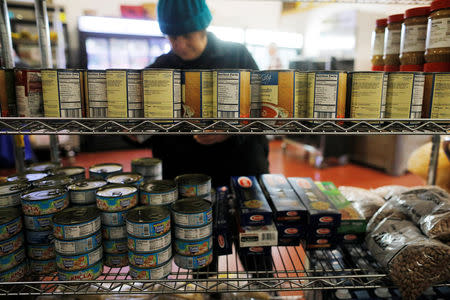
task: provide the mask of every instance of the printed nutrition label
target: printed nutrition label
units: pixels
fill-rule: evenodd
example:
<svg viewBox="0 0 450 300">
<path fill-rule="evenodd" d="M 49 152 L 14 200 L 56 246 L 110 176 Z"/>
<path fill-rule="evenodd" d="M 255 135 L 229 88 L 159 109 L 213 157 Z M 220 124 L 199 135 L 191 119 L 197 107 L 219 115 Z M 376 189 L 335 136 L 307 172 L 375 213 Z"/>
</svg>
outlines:
<svg viewBox="0 0 450 300">
<path fill-rule="evenodd" d="M 213 79 L 212 72 L 202 72 L 201 75 L 201 107 L 202 113 L 201 117 L 205 118 L 209 118 L 213 117 Z"/>
<path fill-rule="evenodd" d="M 180 72 L 155 70 L 145 70 L 143 74 L 144 106 L 145 118 L 166 118 L 181 117 L 181 77 Z"/>
<path fill-rule="evenodd" d="M 107 117 L 107 108 L 108 106 L 106 88 L 106 72 L 87 72 L 87 84 L 88 88 L 87 90 L 87 94 L 89 113 L 88 117 L 97 118 Z"/>
<path fill-rule="evenodd" d="M 261 112 L 262 104 L 260 100 L 260 87 L 261 81 L 260 74 L 256 73 L 252 73 L 250 78 L 251 98 L 251 106 L 250 117 L 260 117 Z"/>
<path fill-rule="evenodd" d="M 414 74 L 391 73 L 389 76 L 387 92 L 386 107 L 386 118 L 409 118 L 409 115 L 412 97 L 414 80 Z"/>
<path fill-rule="evenodd" d="M 450 117 L 450 74 L 435 74 L 434 81 L 434 88 L 433 92 L 431 114 L 431 118 L 442 119 L 449 119 Z"/>
<path fill-rule="evenodd" d="M 315 77 L 314 96 L 313 118 L 335 118 L 337 111 L 337 102 L 338 86 L 339 74 L 323 74 L 317 73 Z"/>
<path fill-rule="evenodd" d="M 411 109 L 409 118 L 412 119 L 417 119 L 422 117 L 422 112 L 423 100 L 425 81 L 425 75 L 423 74 L 416 74 L 414 77 L 414 85 L 412 101 L 411 105 Z"/>
<path fill-rule="evenodd" d="M 76 118 L 82 117 L 82 111 L 81 88 L 81 72 L 58 71 L 59 83 L 59 91 L 60 111 L 61 117 L 65 117 Z"/>
<path fill-rule="evenodd" d="M 385 54 L 399 54 L 400 49 L 401 35 L 401 30 L 389 30 L 388 33 L 385 38 L 384 53 Z"/>
<path fill-rule="evenodd" d="M 127 113 L 127 97 L 126 76 L 126 71 L 106 71 L 107 89 L 107 100 L 108 104 L 107 109 L 107 113 L 108 117 L 113 118 L 126 118 L 128 114 Z"/>
<path fill-rule="evenodd" d="M 427 25 L 413 25 L 411 26 L 403 26 L 402 31 L 402 36 L 400 48 L 400 53 L 415 52 L 424 52 L 425 48 L 427 29 Z"/>
<path fill-rule="evenodd" d="M 353 118 L 380 118 L 382 114 L 383 88 L 385 82 L 387 86 L 387 81 L 385 78 L 384 73 L 354 73 L 352 80 L 351 102 L 350 117 Z"/>
<path fill-rule="evenodd" d="M 295 118 L 299 118 L 306 117 L 306 116 L 307 105 L 306 107 L 307 100 L 308 74 L 305 72 L 295 72 L 295 112 L 294 116 Z"/>
<path fill-rule="evenodd" d="M 444 18 L 440 19 L 433 19 L 435 20 L 429 19 L 428 22 L 428 28 L 426 40 L 426 49 L 439 48 L 446 48 L 450 47 L 450 38 L 449 40 L 450 32 L 450 18 Z"/>
<path fill-rule="evenodd" d="M 240 72 L 217 72 L 217 78 L 215 83 L 217 90 L 217 118 L 239 118 L 240 92 Z"/>
<path fill-rule="evenodd" d="M 128 71 L 127 74 L 128 104 L 128 117 L 133 118 L 137 118 L 144 117 L 143 102 L 142 88 L 142 84 L 141 73 L 137 71 Z"/>
</svg>

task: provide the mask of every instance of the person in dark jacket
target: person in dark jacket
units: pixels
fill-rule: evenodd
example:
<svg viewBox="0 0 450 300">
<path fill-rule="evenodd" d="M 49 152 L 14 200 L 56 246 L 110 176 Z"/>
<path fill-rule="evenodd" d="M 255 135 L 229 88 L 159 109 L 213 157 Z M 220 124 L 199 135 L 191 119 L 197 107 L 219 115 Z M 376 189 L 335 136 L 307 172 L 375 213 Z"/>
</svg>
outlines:
<svg viewBox="0 0 450 300">
<path fill-rule="evenodd" d="M 259 175 L 268 172 L 268 142 L 265 136 L 196 135 L 192 136 L 153 136 L 150 141 L 154 157 L 162 159 L 163 163 L 163 178 L 172 179 L 178 175 L 190 173 L 203 173 L 211 176 L 213 186 L 229 185 L 231 175 Z M 204 0 L 159 0 L 158 5 L 158 20 L 161 31 L 168 36 L 172 48 L 170 52 L 159 57 L 149 68 L 200 69 L 258 69 L 254 60 L 244 45 L 222 41 L 213 34 L 205 31 L 213 18 Z"/>
</svg>

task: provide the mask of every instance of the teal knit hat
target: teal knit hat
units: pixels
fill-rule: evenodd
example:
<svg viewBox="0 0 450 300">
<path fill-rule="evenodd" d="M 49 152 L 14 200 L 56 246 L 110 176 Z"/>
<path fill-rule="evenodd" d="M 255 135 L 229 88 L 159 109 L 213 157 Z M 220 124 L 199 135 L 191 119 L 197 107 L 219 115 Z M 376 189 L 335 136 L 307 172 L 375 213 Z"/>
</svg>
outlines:
<svg viewBox="0 0 450 300">
<path fill-rule="evenodd" d="M 159 0 L 157 10 L 158 20 L 161 32 L 168 35 L 180 35 L 205 29 L 210 24 L 212 17 L 209 9 L 205 1 L 206 0 Z"/>
</svg>

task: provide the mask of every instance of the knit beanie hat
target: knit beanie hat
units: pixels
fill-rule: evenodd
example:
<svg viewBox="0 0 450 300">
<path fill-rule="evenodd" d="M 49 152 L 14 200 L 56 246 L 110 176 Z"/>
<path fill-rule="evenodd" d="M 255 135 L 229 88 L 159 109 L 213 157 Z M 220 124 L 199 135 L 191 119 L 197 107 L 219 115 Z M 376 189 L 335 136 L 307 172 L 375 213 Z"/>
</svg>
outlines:
<svg viewBox="0 0 450 300">
<path fill-rule="evenodd" d="M 205 29 L 210 24 L 212 17 L 209 9 L 205 1 L 206 0 L 159 0 L 157 7 L 157 16 L 161 32 L 168 35 L 180 35 Z"/>
</svg>

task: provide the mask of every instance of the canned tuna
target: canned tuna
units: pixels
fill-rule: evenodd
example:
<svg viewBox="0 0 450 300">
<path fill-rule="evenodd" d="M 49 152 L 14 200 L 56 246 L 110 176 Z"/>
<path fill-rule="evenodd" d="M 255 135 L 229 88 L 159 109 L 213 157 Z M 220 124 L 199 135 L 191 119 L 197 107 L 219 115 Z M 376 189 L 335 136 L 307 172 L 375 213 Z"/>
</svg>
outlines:
<svg viewBox="0 0 450 300">
<path fill-rule="evenodd" d="M 71 184 L 73 180 L 69 177 L 65 175 L 51 175 L 39 180 L 33 182 L 33 186 L 37 188 L 56 187 L 66 187 Z"/>
<path fill-rule="evenodd" d="M 165 263 L 171 259 L 172 255 L 172 250 L 171 245 L 159 252 L 149 253 L 135 253 L 131 251 L 128 252 L 129 256 L 129 261 L 131 265 L 136 266 L 140 268 L 152 268 Z"/>
<path fill-rule="evenodd" d="M 210 201 L 197 197 L 192 197 L 179 200 L 172 204 L 171 207 L 173 217 L 173 221 L 175 225 L 187 227 L 196 227 L 206 225 L 212 221 L 212 204 Z"/>
<path fill-rule="evenodd" d="M 106 239 L 123 239 L 127 237 L 127 230 L 125 225 L 123 226 L 103 226 L 102 228 L 103 238 Z"/>
<path fill-rule="evenodd" d="M 21 263 L 21 262 L 25 260 L 26 256 L 24 247 L 20 248 L 14 252 L 4 256 L 0 256 L 0 272 L 10 269 Z"/>
<path fill-rule="evenodd" d="M 115 254 L 126 253 L 127 251 L 127 239 L 125 238 L 126 239 L 110 240 L 103 240 L 103 242 L 104 252 L 110 254 Z"/>
<path fill-rule="evenodd" d="M 93 280 L 97 278 L 101 275 L 103 268 L 103 264 L 101 260 L 98 263 L 85 269 L 73 271 L 64 270 L 58 269 L 58 276 L 59 280 L 66 281 L 90 280 Z"/>
<path fill-rule="evenodd" d="M 160 159 L 148 157 L 143 157 L 145 158 L 140 158 L 132 160 L 131 162 L 131 166 L 132 172 L 140 174 L 146 178 L 150 178 L 153 180 L 161 180 L 162 178 L 162 162 Z"/>
<path fill-rule="evenodd" d="M 7 177 L 7 181 L 11 182 L 12 181 L 26 181 L 31 183 L 35 181 L 43 178 L 47 176 L 48 176 L 48 174 L 44 172 L 40 172 L 29 171 L 22 173 L 18 174 L 14 174 L 10 176 Z"/>
<path fill-rule="evenodd" d="M 170 273 L 172 268 L 172 259 L 170 259 L 167 263 L 163 264 L 163 265 L 152 268 L 141 268 L 131 265 L 130 266 L 130 270 L 129 274 L 133 279 L 152 280 L 162 279 L 167 277 Z"/>
<path fill-rule="evenodd" d="M 55 248 L 56 252 L 65 255 L 76 255 L 85 253 L 90 252 L 102 244 L 102 236 L 100 230 L 94 234 L 88 237 L 80 239 L 72 240 L 61 240 L 55 239 Z"/>
<path fill-rule="evenodd" d="M 74 207 L 65 210 L 61 212 L 54 215 L 53 220 L 53 226 L 54 236 L 59 239 L 77 239 L 86 237 L 100 230 L 101 226 L 101 222 L 100 213 L 97 208 L 93 207 Z"/>
<path fill-rule="evenodd" d="M 85 168 L 80 166 L 69 166 L 67 167 L 61 167 L 53 170 L 52 173 L 55 175 L 65 175 L 69 177 L 75 181 L 85 179 Z"/>
<path fill-rule="evenodd" d="M 106 179 L 108 183 L 113 184 L 128 184 L 133 185 L 137 187 L 141 184 L 143 180 L 143 176 L 139 174 L 135 173 L 127 172 L 129 173 L 121 173 L 113 175 L 108 176 Z"/>
<path fill-rule="evenodd" d="M 89 267 L 93 265 L 102 260 L 103 254 L 103 249 L 101 246 L 96 249 L 88 253 L 75 256 L 66 256 L 56 253 L 56 264 L 59 270 L 67 270 L 72 271 L 84 269 Z"/>
<path fill-rule="evenodd" d="M 8 270 L 6 270 L 2 272 L 0 272 L 0 282 L 15 282 L 20 280 L 24 277 L 27 272 L 27 266 L 28 266 L 26 261 L 23 261 L 22 263 Z"/>
<path fill-rule="evenodd" d="M 25 231 L 26 235 L 26 240 L 27 244 L 32 244 L 36 245 L 43 244 L 50 244 L 53 242 L 54 238 L 53 234 L 53 230 L 41 231 L 35 231 L 27 230 Z"/>
<path fill-rule="evenodd" d="M 64 209 L 69 205 L 68 193 L 66 189 L 58 188 L 43 188 L 41 189 L 34 189 L 26 193 L 22 194 L 22 208 L 25 215 L 45 215 L 55 213 Z"/>
<path fill-rule="evenodd" d="M 128 258 L 128 253 L 115 254 L 111 254 L 105 253 L 104 256 L 104 265 L 105 265 L 112 268 L 118 268 L 128 266 L 129 261 Z"/>
<path fill-rule="evenodd" d="M 188 228 L 190 227 L 184 227 L 174 226 L 175 232 L 175 236 L 177 239 L 186 240 L 198 240 L 211 236 L 213 232 L 212 225 L 212 223 L 208 224 L 207 226 Z"/>
<path fill-rule="evenodd" d="M 156 252 L 161 250 L 165 248 L 171 244 L 171 233 L 170 231 L 165 234 L 159 237 L 150 239 L 148 238 L 141 239 L 130 236 L 128 236 L 128 249 L 134 252 L 139 253 L 144 252 L 142 253 Z"/>
<path fill-rule="evenodd" d="M 78 181 L 77 181 L 72 184 L 68 186 L 69 194 L 71 203 L 81 205 L 92 204 L 96 204 L 96 193 L 98 189 L 106 185 L 107 183 L 106 181 L 98 179 L 83 179 Z"/>
<path fill-rule="evenodd" d="M 37 274 L 41 275 L 46 274 L 51 274 L 57 271 L 55 259 L 44 260 L 40 260 L 30 259 L 29 262 L 30 270 L 33 274 Z"/>
<path fill-rule="evenodd" d="M 125 223 L 127 211 L 122 211 L 120 212 L 101 212 L 101 216 L 102 224 L 108 226 L 121 226 L 127 224 Z"/>
<path fill-rule="evenodd" d="M 22 232 L 19 232 L 19 233 L 12 237 L 6 240 L 0 241 L 0 256 L 3 256 L 16 251 L 24 245 L 24 236 Z"/>
<path fill-rule="evenodd" d="M 47 260 L 54 259 L 55 257 L 55 248 L 53 244 L 41 245 L 35 245 L 29 244 L 26 246 L 27 254 L 28 258 L 39 260 Z"/>
<path fill-rule="evenodd" d="M 178 267 L 185 269 L 197 269 L 202 268 L 208 265 L 212 262 L 213 258 L 213 251 L 212 249 L 210 250 L 204 254 L 196 256 L 184 256 L 179 254 L 175 254 L 174 259 L 175 262 Z"/>
<path fill-rule="evenodd" d="M 11 238 L 22 230 L 23 226 L 19 209 L 13 208 L 0 208 L 0 241 Z"/>
<path fill-rule="evenodd" d="M 140 185 L 140 203 L 144 205 L 168 205 L 174 202 L 178 199 L 178 190 L 177 186 L 175 182 L 171 180 L 151 180 L 145 181 Z"/>
<path fill-rule="evenodd" d="M 34 216 L 30 216 L 24 215 L 24 225 L 27 230 L 36 231 L 47 231 L 52 230 L 53 226 L 53 224 L 52 219 L 54 214 L 50 214 L 48 215 Z"/>
<path fill-rule="evenodd" d="M 176 177 L 175 180 L 178 186 L 179 192 L 179 197 L 192 197 L 205 195 L 211 193 L 211 177 L 207 175 L 201 174 L 187 174 L 181 175 Z"/>
<path fill-rule="evenodd" d="M 127 210 L 137 205 L 138 199 L 138 188 L 132 185 L 116 184 L 109 184 L 97 190 L 96 196 L 97 206 L 100 210 L 110 212 L 114 212 Z"/>
<path fill-rule="evenodd" d="M 0 208 L 3 208 L 17 206 L 21 204 L 21 194 L 25 192 L 30 186 L 27 182 L 8 182 L 4 183 L 0 183 Z"/>
<path fill-rule="evenodd" d="M 166 233 L 170 230 L 170 214 L 169 210 L 163 207 L 159 206 L 151 207 L 147 206 L 136 208 L 130 211 L 127 215 L 126 225 L 128 234 L 140 238 L 151 238 L 158 237 Z"/>
<path fill-rule="evenodd" d="M 39 163 L 34 163 L 29 166 L 26 170 L 29 171 L 34 172 L 49 173 L 58 168 L 61 166 L 60 163 L 46 162 L 41 162 Z"/>
<path fill-rule="evenodd" d="M 90 178 L 103 179 L 110 175 L 118 174 L 118 173 L 122 172 L 123 168 L 121 164 L 111 163 L 103 163 L 105 164 L 100 164 L 94 165 L 89 168 L 89 174 Z"/>
<path fill-rule="evenodd" d="M 213 237 L 211 236 L 204 239 L 191 241 L 192 240 L 185 240 L 175 239 L 174 245 L 176 253 L 186 256 L 193 256 L 201 255 L 207 252 L 212 249 L 213 245 Z"/>
</svg>

